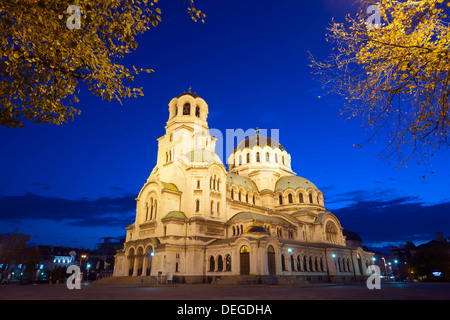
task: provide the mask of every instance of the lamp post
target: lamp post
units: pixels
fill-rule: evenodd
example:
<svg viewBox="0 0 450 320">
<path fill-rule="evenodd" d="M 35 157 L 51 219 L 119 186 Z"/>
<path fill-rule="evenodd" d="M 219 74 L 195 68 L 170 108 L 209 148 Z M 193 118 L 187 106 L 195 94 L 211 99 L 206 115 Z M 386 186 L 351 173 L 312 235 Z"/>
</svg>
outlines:
<svg viewBox="0 0 450 320">
<path fill-rule="evenodd" d="M 384 257 L 381 258 L 383 259 L 386 273 L 387 278 L 389 275 L 389 273 L 388 273 L 386 261 Z"/>
<path fill-rule="evenodd" d="M 80 256 L 80 264 L 79 266 L 81 274 L 81 278 L 83 281 L 83 275 L 81 271 L 82 263 L 83 258 L 86 259 L 86 254 L 85 256 L 84 254 Z"/>
<path fill-rule="evenodd" d="M 397 275 L 399 278 L 399 274 L 398 261 L 399 260 L 395 259 L 394 262 L 396 266 L 397 270 Z"/>
</svg>

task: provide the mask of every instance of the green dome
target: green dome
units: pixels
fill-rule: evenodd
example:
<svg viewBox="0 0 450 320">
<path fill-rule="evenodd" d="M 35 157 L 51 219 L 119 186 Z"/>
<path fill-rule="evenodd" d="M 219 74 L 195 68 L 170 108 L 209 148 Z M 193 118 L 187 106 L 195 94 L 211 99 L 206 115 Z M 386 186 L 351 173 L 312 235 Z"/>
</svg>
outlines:
<svg viewBox="0 0 450 320">
<path fill-rule="evenodd" d="M 297 176 L 285 176 L 287 177 L 283 177 L 278 180 L 275 186 L 275 192 L 280 191 L 284 191 L 288 189 L 296 190 L 300 188 L 307 190 L 312 189 L 316 191 L 320 190 L 310 181 L 304 178 Z"/>
<path fill-rule="evenodd" d="M 191 162 L 198 162 L 215 163 L 222 164 L 222 162 L 217 154 L 208 149 L 203 148 L 201 149 L 197 149 L 189 152 L 184 155 L 186 156 L 190 163 Z"/>
<path fill-rule="evenodd" d="M 187 219 L 186 215 L 182 212 L 178 211 L 171 211 L 160 220 L 164 220 L 169 219 L 188 220 Z"/>
<path fill-rule="evenodd" d="M 229 224 L 234 222 L 245 221 L 251 221 L 254 223 L 263 224 L 267 222 L 271 222 L 271 223 L 286 227 L 288 227 L 292 226 L 289 222 L 282 218 L 270 215 L 257 213 L 253 212 L 239 212 L 232 217 L 228 221 Z"/>
<path fill-rule="evenodd" d="M 255 183 L 250 179 L 246 177 L 233 173 L 228 173 L 227 178 L 227 183 L 231 185 L 235 185 L 239 187 L 243 187 L 246 190 L 250 189 L 251 190 L 255 192 L 257 191 L 257 188 Z"/>
</svg>

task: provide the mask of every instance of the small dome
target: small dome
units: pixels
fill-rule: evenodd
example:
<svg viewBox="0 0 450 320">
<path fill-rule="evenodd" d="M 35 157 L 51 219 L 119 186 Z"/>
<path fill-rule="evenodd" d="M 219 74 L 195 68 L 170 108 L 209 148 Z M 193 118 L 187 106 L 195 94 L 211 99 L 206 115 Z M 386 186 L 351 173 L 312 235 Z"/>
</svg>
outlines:
<svg viewBox="0 0 450 320">
<path fill-rule="evenodd" d="M 277 148 L 283 151 L 285 150 L 278 141 L 268 137 L 257 135 L 259 136 L 255 136 L 247 138 L 238 144 L 234 151 L 235 152 L 238 150 L 245 150 L 243 149 L 248 148 L 252 149 L 256 146 L 260 146 L 262 148 L 266 146 L 268 146 L 274 149 Z"/>
<path fill-rule="evenodd" d="M 310 181 L 304 178 L 297 176 L 287 176 L 281 178 L 276 182 L 275 187 L 275 192 L 280 191 L 284 191 L 289 188 L 293 190 L 296 190 L 300 188 L 307 190 L 312 189 L 316 191 L 320 190 Z"/>
<path fill-rule="evenodd" d="M 187 220 L 187 219 L 186 215 L 182 212 L 178 211 L 171 211 L 165 216 L 161 219 L 162 221 L 165 220 L 172 219 L 183 220 Z"/>
<path fill-rule="evenodd" d="M 188 152 L 185 156 L 189 162 L 200 162 L 215 163 L 222 164 L 222 162 L 217 154 L 208 149 L 202 148 L 203 149 L 198 149 Z"/>
<path fill-rule="evenodd" d="M 227 183 L 231 185 L 235 185 L 239 187 L 243 187 L 245 190 L 249 189 L 255 192 L 257 189 L 256 184 L 250 179 L 246 177 L 233 173 L 228 173 L 227 178 Z"/>
</svg>

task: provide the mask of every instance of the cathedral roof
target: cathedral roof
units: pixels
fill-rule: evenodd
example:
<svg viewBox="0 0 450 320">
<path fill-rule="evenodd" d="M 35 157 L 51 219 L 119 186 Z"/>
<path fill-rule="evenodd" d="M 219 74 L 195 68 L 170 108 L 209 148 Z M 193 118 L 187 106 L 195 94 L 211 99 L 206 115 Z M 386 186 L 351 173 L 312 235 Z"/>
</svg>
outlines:
<svg viewBox="0 0 450 320">
<path fill-rule="evenodd" d="M 266 146 L 268 146 L 272 148 L 277 148 L 283 151 L 285 150 L 278 141 L 268 137 L 262 136 L 256 135 L 258 136 L 249 137 L 244 140 L 238 144 L 234 151 L 241 150 L 245 150 L 243 149 L 248 148 L 252 149 L 256 146 L 260 146 L 262 148 Z"/>
<path fill-rule="evenodd" d="M 182 212 L 178 211 L 171 211 L 160 220 L 172 219 L 187 220 L 187 219 L 186 215 Z"/>
<path fill-rule="evenodd" d="M 175 184 L 171 183 L 169 183 L 161 181 L 161 182 L 163 185 L 164 189 L 170 190 L 173 191 L 179 191 L 179 190 Z"/>
<path fill-rule="evenodd" d="M 185 92 L 181 94 L 176 97 L 179 98 L 185 95 L 189 95 L 193 97 L 194 98 L 199 98 L 200 96 L 195 93 L 191 92 Z"/>
<path fill-rule="evenodd" d="M 235 185 L 239 187 L 242 187 L 247 190 L 248 189 L 252 190 L 252 191 L 256 192 L 257 190 L 256 184 L 250 179 L 246 177 L 233 173 L 228 173 L 227 178 L 227 183 L 231 185 Z"/>
<path fill-rule="evenodd" d="M 318 191 L 320 190 L 310 181 L 302 177 L 296 176 L 286 176 L 281 178 L 276 182 L 274 191 L 284 191 L 288 189 L 296 190 L 300 188 L 307 190 L 312 189 Z"/>
<path fill-rule="evenodd" d="M 287 221 L 281 218 L 274 216 L 268 215 L 252 212 L 240 212 L 236 214 L 233 217 L 228 220 L 228 223 L 241 220 L 244 221 L 252 220 L 252 221 L 260 223 L 271 222 L 274 224 L 279 224 L 284 226 L 289 227 L 290 225 Z"/>
</svg>

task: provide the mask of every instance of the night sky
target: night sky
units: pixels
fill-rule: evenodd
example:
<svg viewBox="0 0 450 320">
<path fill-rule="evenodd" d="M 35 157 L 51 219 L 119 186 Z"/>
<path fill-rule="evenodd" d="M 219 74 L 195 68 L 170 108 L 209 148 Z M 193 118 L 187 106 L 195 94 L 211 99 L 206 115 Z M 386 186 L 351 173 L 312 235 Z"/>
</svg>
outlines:
<svg viewBox="0 0 450 320">
<path fill-rule="evenodd" d="M 137 38 L 139 47 L 123 61 L 124 65 L 155 69 L 155 74 L 141 74 L 133 85 L 144 89 L 145 97 L 124 99 L 122 107 L 119 103 L 102 101 L 82 86 L 79 107 L 83 113 L 72 122 L 58 126 L 25 122 L 25 129 L 0 128 L 0 233 L 18 231 L 31 235 L 30 245 L 55 245 L 90 248 L 102 237 L 125 237 L 125 228 L 135 221 L 135 199 L 156 163 L 157 139 L 165 134 L 169 100 L 191 88 L 209 104 L 209 126 L 224 133 L 228 129 L 279 129 L 279 141 L 292 157 L 292 168 L 297 174 L 310 180 L 324 192 L 326 208 L 337 216 L 344 228 L 358 233 L 367 247 L 379 250 L 394 245 L 403 246 L 409 239 L 417 244 L 434 239 L 436 231 L 450 237 L 449 153 L 444 151 L 433 157 L 427 166 L 411 163 L 407 168 L 395 169 L 395 162 L 375 157 L 385 146 L 380 136 L 375 143 L 368 141 L 368 133 L 361 125 L 360 120 L 350 120 L 339 114 L 343 103 L 341 98 L 328 95 L 313 78 L 308 61 L 308 51 L 320 58 L 327 58 L 332 48 L 325 40 L 326 28 L 334 17 L 338 22 L 354 10 L 351 0 L 278 1 L 248 0 L 210 0 L 196 1 L 197 7 L 207 14 L 205 23 L 193 22 L 188 15 L 186 1 L 160 1 L 162 20 L 158 27 Z"/>
</svg>

